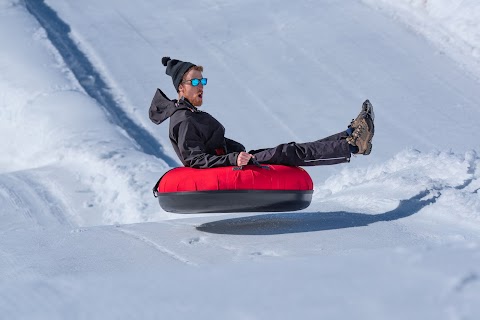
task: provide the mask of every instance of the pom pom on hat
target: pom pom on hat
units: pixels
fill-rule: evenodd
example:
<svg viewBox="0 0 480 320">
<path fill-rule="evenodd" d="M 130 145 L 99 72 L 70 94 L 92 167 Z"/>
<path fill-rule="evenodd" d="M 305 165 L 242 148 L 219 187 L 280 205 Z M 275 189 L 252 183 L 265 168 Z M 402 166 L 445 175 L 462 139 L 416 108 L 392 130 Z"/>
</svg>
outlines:
<svg viewBox="0 0 480 320">
<path fill-rule="evenodd" d="M 167 66 L 168 61 L 172 60 L 171 59 L 170 57 L 163 57 L 162 60 L 162 64 L 165 66 Z"/>
</svg>

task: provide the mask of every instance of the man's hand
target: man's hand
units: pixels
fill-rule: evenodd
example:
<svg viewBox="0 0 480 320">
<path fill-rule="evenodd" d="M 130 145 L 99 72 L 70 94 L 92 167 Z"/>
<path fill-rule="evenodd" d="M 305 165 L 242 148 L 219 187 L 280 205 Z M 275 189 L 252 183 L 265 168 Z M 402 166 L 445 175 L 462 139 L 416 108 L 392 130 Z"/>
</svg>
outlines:
<svg viewBox="0 0 480 320">
<path fill-rule="evenodd" d="M 242 166 L 247 165 L 250 160 L 250 159 L 254 157 L 253 155 L 243 151 L 241 152 L 240 152 L 237 158 L 237 166 Z"/>
</svg>

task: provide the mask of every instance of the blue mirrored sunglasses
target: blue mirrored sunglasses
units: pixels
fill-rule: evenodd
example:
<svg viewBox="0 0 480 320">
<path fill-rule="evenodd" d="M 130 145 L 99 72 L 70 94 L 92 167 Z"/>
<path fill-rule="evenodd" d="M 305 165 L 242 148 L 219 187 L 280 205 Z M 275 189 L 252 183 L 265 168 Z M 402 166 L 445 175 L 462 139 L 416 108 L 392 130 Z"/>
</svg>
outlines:
<svg viewBox="0 0 480 320">
<path fill-rule="evenodd" d="M 182 81 L 184 82 L 190 82 L 192 86 L 197 86 L 201 83 L 204 87 L 207 83 L 207 78 L 205 78 L 199 79 L 196 78 L 192 79 Z"/>
</svg>

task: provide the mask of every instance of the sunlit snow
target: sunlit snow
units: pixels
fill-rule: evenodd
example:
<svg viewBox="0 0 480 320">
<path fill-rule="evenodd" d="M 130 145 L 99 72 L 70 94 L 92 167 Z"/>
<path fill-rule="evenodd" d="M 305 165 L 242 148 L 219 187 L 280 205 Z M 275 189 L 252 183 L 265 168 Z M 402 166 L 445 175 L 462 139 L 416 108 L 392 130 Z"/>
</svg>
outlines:
<svg viewBox="0 0 480 320">
<path fill-rule="evenodd" d="M 386 1 L 382 0 L 316 1 L 227 1 L 221 0 L 187 1 L 1 0 L 0 7 L 0 319 L 477 319 L 480 315 L 480 144 L 477 135 L 480 117 L 480 37 L 479 4 L 475 1 Z M 152 194 L 153 185 L 167 170 L 180 165 L 168 138 L 168 124 L 154 125 L 148 118 L 148 108 L 157 87 L 174 99 L 177 95 L 161 61 L 164 55 L 202 65 L 208 78 L 202 109 L 214 115 L 226 128 L 226 134 L 252 150 L 291 141 L 312 141 L 346 129 L 367 97 L 373 103 L 376 116 L 372 155 L 354 156 L 349 164 L 306 168 L 315 184 L 311 207 L 298 212 L 272 213 L 180 215 L 164 212 Z"/>
</svg>

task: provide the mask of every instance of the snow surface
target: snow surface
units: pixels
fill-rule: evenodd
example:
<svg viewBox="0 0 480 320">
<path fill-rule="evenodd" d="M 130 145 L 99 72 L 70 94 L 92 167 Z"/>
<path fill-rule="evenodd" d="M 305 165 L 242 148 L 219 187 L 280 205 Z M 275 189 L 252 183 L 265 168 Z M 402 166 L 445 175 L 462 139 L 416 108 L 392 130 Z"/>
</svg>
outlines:
<svg viewBox="0 0 480 320">
<path fill-rule="evenodd" d="M 1 0 L 0 5 L 0 211 L 0 319 L 293 319 L 409 319 L 479 319 L 480 313 L 480 145 L 476 135 L 480 113 L 479 4 L 475 1 L 386 1 L 382 0 L 346 1 L 231 1 L 217 0 L 172 2 L 130 1 Z M 177 215 L 161 211 L 150 190 L 162 174 L 179 163 L 168 140 L 168 125 L 155 126 L 148 118 L 147 110 L 157 86 L 174 99 L 175 92 L 160 60 L 165 55 L 203 65 L 209 81 L 203 107 L 227 127 L 227 135 L 253 149 L 290 141 L 310 141 L 341 131 L 357 114 L 364 99 L 369 98 L 376 109 L 376 132 L 370 157 L 355 156 L 349 164 L 306 168 L 316 183 L 312 206 L 300 212 L 276 213 Z"/>
</svg>

